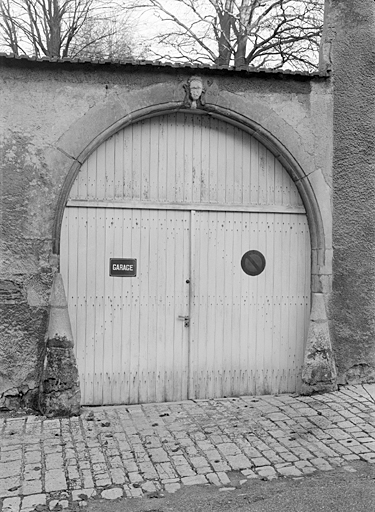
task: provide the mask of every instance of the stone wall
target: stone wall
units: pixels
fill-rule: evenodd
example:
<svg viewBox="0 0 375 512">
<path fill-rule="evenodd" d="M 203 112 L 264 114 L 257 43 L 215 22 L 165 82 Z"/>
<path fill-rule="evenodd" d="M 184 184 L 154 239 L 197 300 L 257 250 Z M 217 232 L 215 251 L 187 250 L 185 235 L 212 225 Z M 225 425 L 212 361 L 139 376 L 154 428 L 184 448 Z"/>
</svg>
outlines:
<svg viewBox="0 0 375 512">
<path fill-rule="evenodd" d="M 333 133 L 334 149 L 333 172 L 333 244 L 334 248 L 333 271 L 333 293 L 330 310 L 335 354 L 340 383 L 355 383 L 375 381 L 375 175 L 375 146 L 374 142 L 375 124 L 375 8 L 373 0 L 327 0 L 327 18 L 324 47 L 325 66 L 332 67 L 334 94 L 334 116 Z"/>
<path fill-rule="evenodd" d="M 130 64 L 125 65 L 35 61 L 2 56 L 0 60 L 1 104 L 1 170 L 2 188 L 0 290 L 1 317 L 0 358 L 0 406 L 12 409 L 22 406 L 37 407 L 42 368 L 46 350 L 46 336 L 50 292 L 54 276 L 58 270 L 58 229 L 64 196 L 75 171 L 97 144 L 110 133 L 141 115 L 181 108 L 184 100 L 184 85 L 190 76 L 199 72 L 207 88 L 206 99 L 208 109 L 219 111 L 239 123 L 244 122 L 280 154 L 300 189 L 310 191 L 310 229 L 314 238 L 312 292 L 320 295 L 319 310 L 326 324 L 325 305 L 329 299 L 331 287 L 332 235 L 331 213 L 332 163 L 332 98 L 330 81 L 326 77 L 273 73 L 262 73 L 214 69 Z M 311 379 L 320 373 L 307 372 Z M 315 361 L 312 347 L 310 361 Z"/>
</svg>

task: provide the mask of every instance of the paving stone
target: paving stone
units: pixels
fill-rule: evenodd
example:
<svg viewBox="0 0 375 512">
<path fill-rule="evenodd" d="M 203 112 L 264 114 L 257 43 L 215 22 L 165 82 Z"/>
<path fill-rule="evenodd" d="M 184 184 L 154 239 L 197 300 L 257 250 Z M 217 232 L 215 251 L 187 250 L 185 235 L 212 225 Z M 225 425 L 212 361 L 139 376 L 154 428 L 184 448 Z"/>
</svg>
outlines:
<svg viewBox="0 0 375 512">
<path fill-rule="evenodd" d="M 187 464 L 185 465 L 178 465 L 176 466 L 176 470 L 180 477 L 185 477 L 192 476 L 196 475 L 196 472 Z"/>
<path fill-rule="evenodd" d="M 195 476 L 190 476 L 182 478 L 181 481 L 183 484 L 188 486 L 193 485 L 205 484 L 208 483 L 206 477 L 203 475 L 197 475 Z"/>
<path fill-rule="evenodd" d="M 283 476 L 288 476 L 295 477 L 302 476 L 303 474 L 297 467 L 293 466 L 288 466 L 284 467 L 281 467 L 276 470 Z"/>
<path fill-rule="evenodd" d="M 210 463 L 215 472 L 223 472 L 230 471 L 231 469 L 231 468 L 226 462 L 222 461 L 218 462 L 212 461 Z"/>
<path fill-rule="evenodd" d="M 22 482 L 21 493 L 24 495 L 38 494 L 42 492 L 42 483 L 40 479 L 36 479 L 38 480 L 32 480 Z"/>
<path fill-rule="evenodd" d="M 346 461 L 360 460 L 360 457 L 359 456 L 354 454 L 349 454 L 351 455 L 343 455 L 343 459 L 348 460 Z M 363 457 L 364 454 L 360 455 Z"/>
<path fill-rule="evenodd" d="M 228 476 L 225 472 L 218 472 L 217 475 L 223 485 L 227 485 L 230 484 L 230 480 Z"/>
<path fill-rule="evenodd" d="M 102 491 L 101 496 L 103 498 L 109 500 L 115 500 L 121 498 L 123 495 L 123 489 L 119 488 L 110 488 L 112 489 L 107 489 Z"/>
<path fill-rule="evenodd" d="M 10 498 L 5 498 L 3 501 L 2 508 L 2 512 L 19 512 L 21 503 L 21 498 L 19 497 L 12 497 Z"/>
<path fill-rule="evenodd" d="M 375 453 L 371 453 L 371 452 L 369 453 L 361 453 L 360 458 L 370 463 L 375 463 Z"/>
<path fill-rule="evenodd" d="M 216 445 L 216 448 L 225 456 L 232 456 L 236 455 L 241 454 L 241 450 L 233 443 L 224 443 Z"/>
<path fill-rule="evenodd" d="M 236 470 L 249 468 L 253 466 L 253 463 L 244 455 L 240 453 L 240 454 L 235 455 L 233 456 L 227 455 L 226 458 L 233 470 Z"/>
<path fill-rule="evenodd" d="M 106 477 L 101 477 L 103 478 L 98 477 L 96 480 L 96 486 L 99 487 L 106 487 L 112 484 L 112 482 L 110 478 Z"/>
<path fill-rule="evenodd" d="M 160 479 L 165 479 L 176 478 L 177 476 L 176 472 L 175 472 L 171 463 L 167 462 L 168 463 L 155 464 L 155 468 L 157 472 L 159 475 Z"/>
<path fill-rule="evenodd" d="M 270 480 L 271 479 L 277 478 L 277 474 L 275 469 L 271 466 L 264 466 L 257 469 L 257 472 L 260 477 L 266 478 Z"/>
<path fill-rule="evenodd" d="M 325 471 L 331 470 L 333 469 L 332 467 L 325 459 L 321 458 L 314 458 L 316 459 L 311 459 L 310 462 L 320 470 Z"/>
<path fill-rule="evenodd" d="M 368 445 L 363 445 L 357 444 L 359 445 L 347 445 L 347 446 L 350 450 L 352 452 L 359 455 L 362 454 L 371 452 L 367 446 Z"/>
<path fill-rule="evenodd" d="M 25 453 L 25 463 L 30 465 L 31 464 L 37 464 L 41 462 L 42 455 L 41 450 L 37 450 L 39 451 L 30 451 Z"/>
<path fill-rule="evenodd" d="M 53 469 L 51 470 L 47 470 L 45 476 L 45 488 L 46 492 L 58 491 L 67 489 L 67 484 L 66 480 L 65 475 L 62 469 Z"/>
<path fill-rule="evenodd" d="M 5 462 L 12 461 L 21 460 L 22 458 L 22 450 L 20 447 L 16 449 L 12 449 L 9 447 L 4 446 L 2 449 L 1 458 L 1 462 Z"/>
<path fill-rule="evenodd" d="M 252 462 L 254 466 L 259 467 L 264 466 L 268 466 L 270 463 L 266 458 L 262 457 L 258 458 L 252 458 L 251 461 Z"/>
<path fill-rule="evenodd" d="M 69 503 L 68 500 L 52 500 L 49 504 L 49 510 L 53 511 L 56 507 L 57 510 L 66 509 L 69 507 Z"/>
<path fill-rule="evenodd" d="M 283 452 L 281 453 L 280 454 L 281 458 L 288 462 L 294 462 L 298 461 L 298 457 L 295 455 L 289 452 Z"/>
<path fill-rule="evenodd" d="M 151 481 L 147 481 L 141 484 L 141 486 L 142 490 L 147 493 L 150 493 L 155 492 L 159 490 L 159 488 L 156 484 L 156 482 Z"/>
<path fill-rule="evenodd" d="M 148 450 L 151 460 L 155 463 L 159 463 L 168 462 L 169 458 L 167 452 L 165 452 L 163 448 L 153 448 L 155 449 L 150 449 Z"/>
<path fill-rule="evenodd" d="M 92 488 L 94 487 L 94 483 L 93 478 L 90 471 L 88 470 L 84 470 L 82 471 L 83 487 L 86 488 Z"/>
<path fill-rule="evenodd" d="M 35 495 L 27 496 L 22 499 L 21 512 L 29 512 L 34 511 L 35 507 L 39 505 L 46 505 L 46 494 L 33 494 Z"/>
<path fill-rule="evenodd" d="M 86 500 L 91 497 L 96 496 L 96 490 L 93 488 L 84 488 L 84 489 L 72 491 L 72 500 L 75 501 Z"/>
<path fill-rule="evenodd" d="M 190 463 L 196 468 L 207 467 L 207 460 L 203 457 L 199 456 L 197 457 L 190 457 Z"/>
<path fill-rule="evenodd" d="M 139 487 L 136 488 L 130 485 L 125 485 L 124 488 L 126 495 L 127 496 L 133 498 L 140 498 L 143 496 L 143 492 L 141 488 Z"/>
<path fill-rule="evenodd" d="M 209 473 L 205 475 L 207 479 L 209 482 L 210 483 L 219 487 L 223 484 L 216 473 Z"/>
<path fill-rule="evenodd" d="M 128 474 L 128 477 L 130 481 L 132 484 L 137 483 L 143 482 L 144 480 L 142 476 L 137 472 L 132 472 Z"/>
</svg>

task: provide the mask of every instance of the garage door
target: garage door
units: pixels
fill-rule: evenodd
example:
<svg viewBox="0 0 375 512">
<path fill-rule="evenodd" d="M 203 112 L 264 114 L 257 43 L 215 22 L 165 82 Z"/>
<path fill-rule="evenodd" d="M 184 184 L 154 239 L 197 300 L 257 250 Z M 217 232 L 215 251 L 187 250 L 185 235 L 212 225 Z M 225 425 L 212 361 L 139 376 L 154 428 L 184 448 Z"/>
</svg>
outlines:
<svg viewBox="0 0 375 512">
<path fill-rule="evenodd" d="M 106 404 L 175 401 L 185 399 L 299 391 L 310 305 L 310 241 L 306 215 L 296 188 L 286 171 L 270 152 L 248 134 L 221 121 L 190 114 L 177 114 L 149 119 L 126 128 L 100 146 L 85 163 L 72 189 L 65 213 L 61 238 L 61 269 L 66 287 L 84 404 Z M 110 261 L 132 260 L 136 265 L 136 276 L 111 275 Z"/>
</svg>

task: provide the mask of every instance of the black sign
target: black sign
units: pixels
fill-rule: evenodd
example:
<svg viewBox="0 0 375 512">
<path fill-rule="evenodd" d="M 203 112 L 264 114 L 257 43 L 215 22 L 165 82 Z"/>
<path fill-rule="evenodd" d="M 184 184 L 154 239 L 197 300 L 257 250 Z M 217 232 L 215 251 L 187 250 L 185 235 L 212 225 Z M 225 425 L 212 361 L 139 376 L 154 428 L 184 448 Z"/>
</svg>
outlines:
<svg viewBox="0 0 375 512">
<path fill-rule="evenodd" d="M 256 276 L 262 273 L 266 265 L 266 261 L 263 254 L 256 250 L 251 250 L 246 252 L 243 256 L 241 260 L 241 266 L 243 271 L 247 274 L 251 276 Z"/>
<path fill-rule="evenodd" d="M 109 274 L 110 276 L 127 277 L 135 277 L 137 270 L 137 259 L 116 259 L 110 258 L 110 267 Z"/>
</svg>

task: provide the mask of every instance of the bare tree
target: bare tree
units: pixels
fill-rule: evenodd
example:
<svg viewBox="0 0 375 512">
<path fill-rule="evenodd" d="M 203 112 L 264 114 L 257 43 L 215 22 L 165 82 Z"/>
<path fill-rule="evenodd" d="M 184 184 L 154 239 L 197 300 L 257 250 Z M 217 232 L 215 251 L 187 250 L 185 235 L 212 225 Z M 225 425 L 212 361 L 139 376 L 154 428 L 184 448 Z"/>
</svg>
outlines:
<svg viewBox="0 0 375 512">
<path fill-rule="evenodd" d="M 109 49 L 113 50 L 117 35 L 117 30 L 121 31 L 121 44 L 117 50 L 117 55 L 126 48 L 126 58 L 131 52 L 131 40 L 130 35 L 125 46 L 126 35 L 130 33 L 130 29 L 126 24 L 126 18 L 116 22 L 116 18 L 118 13 L 115 9 L 115 3 L 103 0 L 0 0 L 0 35 L 4 46 L 17 55 L 24 54 L 32 54 L 38 57 L 42 56 L 62 58 L 67 57 L 74 57 L 113 58 Z"/>
<path fill-rule="evenodd" d="M 196 63 L 214 63 L 218 65 L 233 65 L 237 67 L 246 66 L 299 69 L 310 70 L 317 68 L 320 38 L 323 26 L 324 0 L 144 0 L 134 2 L 133 8 L 153 11 L 154 15 L 163 22 L 165 29 L 154 37 L 153 50 L 155 56 L 172 60 L 181 60 Z"/>
</svg>

